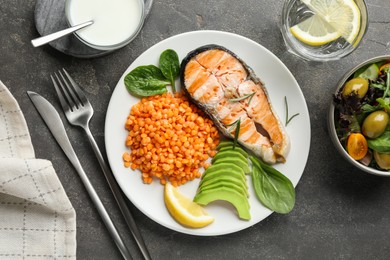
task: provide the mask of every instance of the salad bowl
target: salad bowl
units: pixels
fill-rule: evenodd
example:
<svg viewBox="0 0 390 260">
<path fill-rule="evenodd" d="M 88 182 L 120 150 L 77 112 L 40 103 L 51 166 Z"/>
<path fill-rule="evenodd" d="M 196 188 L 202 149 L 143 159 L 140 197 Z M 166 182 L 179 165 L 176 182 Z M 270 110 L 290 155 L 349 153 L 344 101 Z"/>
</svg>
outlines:
<svg viewBox="0 0 390 260">
<path fill-rule="evenodd" d="M 328 127 L 329 135 L 334 145 L 342 157 L 358 169 L 363 171 L 367 173 L 379 176 L 385 176 L 390 177 L 390 169 L 381 169 L 376 166 L 372 148 L 368 148 L 368 160 L 367 158 L 359 160 L 354 159 L 351 155 L 347 150 L 346 145 L 346 141 L 341 139 L 338 133 L 339 128 L 340 128 L 338 120 L 338 113 L 339 111 L 336 104 L 338 99 L 342 94 L 343 89 L 347 82 L 369 67 L 370 65 L 375 64 L 377 65 L 390 63 L 390 55 L 385 55 L 383 56 L 378 56 L 367 60 L 359 64 L 348 71 L 339 81 L 336 86 L 337 86 L 335 91 L 332 96 L 332 101 L 331 101 L 328 113 Z M 372 81 L 368 79 L 369 84 L 370 86 Z M 390 127 L 387 125 L 387 129 Z M 366 138 L 369 140 L 371 138 Z"/>
</svg>

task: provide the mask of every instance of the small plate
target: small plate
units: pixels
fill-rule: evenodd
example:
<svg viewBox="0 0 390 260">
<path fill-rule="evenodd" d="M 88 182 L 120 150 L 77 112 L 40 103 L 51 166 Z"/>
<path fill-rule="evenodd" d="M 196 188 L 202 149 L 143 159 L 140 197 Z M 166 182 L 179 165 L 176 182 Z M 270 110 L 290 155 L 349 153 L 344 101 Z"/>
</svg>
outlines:
<svg viewBox="0 0 390 260">
<path fill-rule="evenodd" d="M 207 44 L 217 44 L 225 47 L 236 54 L 251 67 L 259 78 L 264 82 L 273 106 L 280 119 L 284 122 L 285 114 L 284 96 L 286 96 L 289 103 L 290 115 L 300 113 L 289 124 L 286 128 L 291 140 L 291 150 L 286 163 L 274 165 L 278 170 L 286 175 L 292 182 L 295 187 L 302 176 L 307 160 L 310 146 L 310 121 L 306 102 L 298 84 L 292 74 L 278 58 L 264 47 L 249 39 L 235 34 L 217 31 L 196 31 L 177 35 L 162 41 L 151 47 L 141 55 L 129 66 L 120 79 L 114 91 L 110 101 L 106 117 L 105 132 L 105 142 L 108 159 L 115 177 L 126 196 L 140 211 L 159 224 L 176 231 L 188 234 L 203 236 L 210 236 L 227 234 L 242 230 L 256 224 L 270 215 L 272 211 L 264 207 L 258 200 L 254 192 L 250 177 L 248 176 L 249 191 L 250 195 L 249 202 L 251 206 L 250 212 L 252 217 L 250 221 L 244 221 L 239 219 L 234 208 L 229 204 L 222 201 L 213 202 L 205 207 L 209 214 L 215 217 L 215 222 L 205 228 L 193 229 L 184 227 L 177 223 L 170 215 L 165 206 L 163 196 L 163 187 L 158 180 L 149 185 L 143 184 L 139 171 L 133 171 L 123 166 L 122 154 L 129 149 L 124 145 L 128 133 L 124 126 L 132 105 L 140 101 L 128 93 L 124 84 L 124 77 L 132 70 L 138 66 L 151 64 L 158 65 L 159 57 L 162 52 L 167 49 L 175 49 L 181 61 L 191 50 Z M 179 187 L 179 191 L 192 198 L 195 194 L 200 180 L 196 180 Z"/>
</svg>

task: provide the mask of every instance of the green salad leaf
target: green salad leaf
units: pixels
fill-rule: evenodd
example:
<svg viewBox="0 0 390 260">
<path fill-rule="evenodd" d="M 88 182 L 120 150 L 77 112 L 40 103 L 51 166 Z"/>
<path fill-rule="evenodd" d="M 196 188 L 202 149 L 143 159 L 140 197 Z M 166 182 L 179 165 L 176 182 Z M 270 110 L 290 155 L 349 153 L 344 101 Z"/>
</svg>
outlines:
<svg viewBox="0 0 390 260">
<path fill-rule="evenodd" d="M 382 108 L 388 112 L 389 114 L 390 112 L 390 98 L 377 98 L 376 100 Z"/>
<path fill-rule="evenodd" d="M 390 154 L 390 126 L 388 126 L 386 130 L 382 135 L 377 138 L 373 139 L 368 139 L 367 141 L 369 148 L 376 151 L 380 153 Z"/>
<path fill-rule="evenodd" d="M 383 98 L 388 97 L 386 96 L 390 96 L 390 69 L 387 69 L 386 72 L 387 74 L 386 87 L 384 91 Z"/>
<path fill-rule="evenodd" d="M 378 83 L 372 82 L 370 86 L 374 88 L 379 88 L 377 89 L 385 90 L 386 88 L 385 84 L 383 83 Z"/>
<path fill-rule="evenodd" d="M 166 49 L 160 56 L 159 65 L 163 75 L 170 81 L 173 91 L 174 92 L 176 92 L 175 83 L 176 78 L 179 76 L 180 70 L 180 64 L 179 59 L 177 54 L 174 50 L 170 49 Z"/>
<path fill-rule="evenodd" d="M 257 197 L 264 206 L 278 213 L 285 214 L 289 213 L 293 208 L 295 204 L 295 189 L 293 185 L 289 179 L 281 173 L 271 166 L 266 164 L 257 158 L 258 157 L 251 156 L 250 159 L 252 162 L 253 169 L 252 170 L 252 181 L 256 195 Z"/>
<path fill-rule="evenodd" d="M 166 86 L 170 83 L 164 76 L 159 68 L 153 65 L 148 65 L 144 66 L 140 66 L 136 68 L 126 75 L 125 80 L 124 78 L 125 85 L 127 89 L 131 94 L 142 97 L 155 95 L 162 94 L 167 92 Z"/>
<path fill-rule="evenodd" d="M 377 78 L 379 73 L 379 65 L 375 63 L 364 66 L 355 72 L 353 77 L 356 78 L 358 77 L 373 80 Z"/>
<path fill-rule="evenodd" d="M 362 105 L 361 109 L 363 113 L 368 114 L 375 111 L 380 110 L 387 110 L 390 116 L 390 98 L 377 98 L 376 100 L 377 104 L 375 105 L 366 104 Z"/>
<path fill-rule="evenodd" d="M 368 104 L 363 104 L 361 108 L 362 112 L 365 113 L 370 113 L 380 109 L 381 108 L 377 105 L 375 106 Z"/>
</svg>

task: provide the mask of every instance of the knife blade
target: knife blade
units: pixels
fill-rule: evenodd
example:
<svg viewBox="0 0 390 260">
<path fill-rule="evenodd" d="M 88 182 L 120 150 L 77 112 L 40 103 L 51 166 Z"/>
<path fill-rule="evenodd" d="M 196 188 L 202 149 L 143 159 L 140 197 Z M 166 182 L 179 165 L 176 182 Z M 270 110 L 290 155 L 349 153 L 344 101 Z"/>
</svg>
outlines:
<svg viewBox="0 0 390 260">
<path fill-rule="evenodd" d="M 57 142 L 76 170 L 80 177 L 90 197 L 103 220 L 110 234 L 114 240 L 124 259 L 132 259 L 131 255 L 124 243 L 115 226 L 95 190 L 84 171 L 76 155 L 67 135 L 65 128 L 58 113 L 52 105 L 44 98 L 35 92 L 27 91 L 29 97 Z"/>
<path fill-rule="evenodd" d="M 38 111 L 40 115 L 48 127 L 61 148 L 72 163 L 77 163 L 74 157 L 77 157 L 73 149 L 68 137 L 61 119 L 58 113 L 52 105 L 44 98 L 38 94 L 31 91 L 27 91 L 29 97 L 34 105 Z"/>
</svg>

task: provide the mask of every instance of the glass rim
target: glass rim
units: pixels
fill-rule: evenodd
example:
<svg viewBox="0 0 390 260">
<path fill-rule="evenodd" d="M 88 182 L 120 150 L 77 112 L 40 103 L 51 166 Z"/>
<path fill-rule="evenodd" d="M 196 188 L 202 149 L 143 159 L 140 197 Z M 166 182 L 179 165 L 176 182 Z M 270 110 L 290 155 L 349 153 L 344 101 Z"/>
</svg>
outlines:
<svg viewBox="0 0 390 260">
<path fill-rule="evenodd" d="M 313 61 L 329 61 L 338 60 L 352 53 L 360 45 L 363 38 L 367 31 L 369 21 L 368 18 L 368 11 L 367 6 L 365 0 L 353 0 L 359 8 L 361 16 L 360 27 L 358 34 L 355 38 L 353 42 L 346 47 L 339 51 L 324 55 L 315 55 L 311 54 L 307 51 L 303 51 L 296 48 L 295 49 L 295 45 L 306 45 L 300 41 L 293 36 L 289 31 L 288 24 L 286 21 L 289 13 L 290 5 L 295 2 L 301 0 L 286 0 L 283 5 L 282 12 L 280 20 L 280 29 L 286 46 L 288 51 L 306 60 Z"/>
<path fill-rule="evenodd" d="M 136 30 L 126 39 L 116 44 L 106 45 L 99 45 L 91 43 L 86 40 L 76 32 L 73 33 L 79 40 L 88 46 L 95 49 L 100 50 L 109 51 L 118 49 L 123 47 L 130 43 L 130 42 L 134 40 L 141 30 L 143 26 L 145 19 L 145 5 L 144 0 L 137 0 L 141 5 L 141 16 Z M 65 5 L 65 14 L 66 20 L 69 26 L 73 26 L 76 24 L 72 24 L 70 17 L 69 10 L 70 2 L 74 0 L 66 0 Z"/>
</svg>

